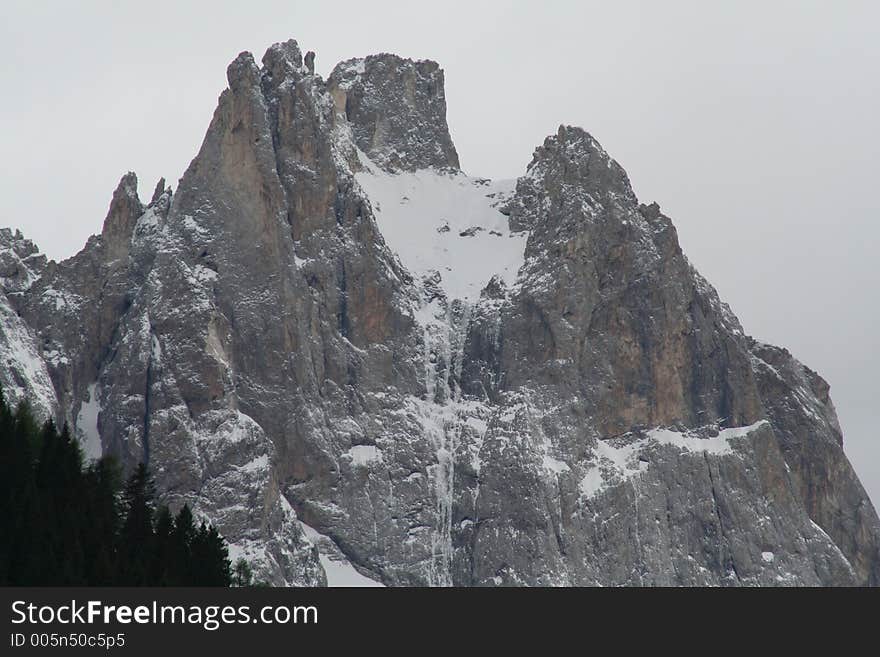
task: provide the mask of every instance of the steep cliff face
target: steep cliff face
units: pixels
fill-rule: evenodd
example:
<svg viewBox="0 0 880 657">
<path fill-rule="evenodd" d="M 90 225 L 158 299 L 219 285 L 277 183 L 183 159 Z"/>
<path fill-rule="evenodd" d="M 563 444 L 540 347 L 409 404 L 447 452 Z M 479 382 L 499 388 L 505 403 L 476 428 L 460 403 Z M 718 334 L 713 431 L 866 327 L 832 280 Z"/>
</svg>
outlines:
<svg viewBox="0 0 880 657">
<path fill-rule="evenodd" d="M 388 53 L 345 61 L 336 66 L 328 80 L 329 92 L 338 114 L 345 117 L 350 127 L 354 143 L 373 163 L 390 172 L 413 171 L 430 167 L 455 170 L 459 169 L 458 155 L 447 128 L 444 75 L 437 63 L 430 61 L 412 61 Z"/>
<path fill-rule="evenodd" d="M 42 410 L 74 425 L 89 454 L 114 453 L 127 467 L 147 460 L 168 503 L 189 502 L 273 583 L 304 585 L 372 580 L 394 585 L 880 584 L 880 521 L 843 453 L 841 435 L 825 381 L 780 349 L 754 342 L 682 254 L 673 225 L 656 205 L 640 205 L 622 168 L 583 130 L 564 126 L 540 146 L 520 180 L 493 182 L 464 175 L 446 126 L 443 75 L 437 64 L 381 55 L 340 63 L 326 81 L 314 73 L 314 56 L 291 41 L 270 47 L 259 66 L 248 52 L 236 57 L 201 149 L 173 193 L 160 181 L 149 205 L 141 204 L 133 173 L 121 179 L 100 235 L 65 263 L 46 263 L 20 235 L 0 231 L 0 344 L 3 388 L 41 400 Z"/>
<path fill-rule="evenodd" d="M 38 343 L 36 334 L 17 313 L 15 302 L 22 297 L 42 274 L 47 264 L 45 256 L 40 255 L 37 247 L 19 232 L 5 228 L 0 230 L 0 380 L 6 400 L 15 405 L 26 399 L 39 415 L 45 417 L 54 415 L 58 409 L 57 399 L 45 362 L 45 352 Z"/>
</svg>

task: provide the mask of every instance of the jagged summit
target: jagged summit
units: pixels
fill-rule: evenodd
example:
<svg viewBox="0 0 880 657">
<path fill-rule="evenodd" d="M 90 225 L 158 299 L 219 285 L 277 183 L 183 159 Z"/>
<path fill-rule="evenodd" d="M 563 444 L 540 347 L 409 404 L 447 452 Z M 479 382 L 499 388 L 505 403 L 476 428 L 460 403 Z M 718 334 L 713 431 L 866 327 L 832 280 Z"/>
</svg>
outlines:
<svg viewBox="0 0 880 657">
<path fill-rule="evenodd" d="M 552 175 L 551 169 L 555 167 L 565 167 L 564 175 L 567 181 L 588 185 L 598 192 L 616 194 L 628 199 L 634 198 L 634 194 L 626 172 L 602 147 L 594 137 L 580 127 L 560 125 L 555 135 L 548 136 L 540 147 L 536 149 L 532 160 L 527 168 L 527 175 L 542 176 Z"/>
<path fill-rule="evenodd" d="M 283 79 L 294 73 L 300 76 L 315 75 L 314 64 L 315 53 L 311 51 L 307 52 L 304 58 L 296 40 L 292 39 L 282 43 L 277 43 L 268 48 L 262 59 L 262 63 L 266 72 L 275 79 Z"/>
<path fill-rule="evenodd" d="M 136 174 L 129 171 L 121 180 L 113 195 L 108 213 L 103 225 L 101 235 L 106 251 L 108 260 L 116 260 L 127 255 L 135 225 L 138 219 L 143 213 L 145 208 L 138 197 L 138 182 Z"/>
<path fill-rule="evenodd" d="M 326 82 L 314 73 L 314 53 L 308 52 L 305 61 L 297 41 L 290 40 L 270 47 L 262 58 L 262 70 L 258 67 L 251 53 L 243 52 L 228 67 L 227 76 L 232 94 L 263 85 L 263 91 L 272 95 L 274 89 L 295 89 L 298 81 L 309 78 L 313 92 L 325 106 L 317 113 L 322 114 L 328 109 L 326 99 L 334 111 L 321 118 L 330 123 L 344 122 L 352 134 L 354 145 L 386 171 L 412 171 L 430 167 L 455 170 L 460 168 L 458 156 L 448 130 L 446 111 L 443 71 L 436 62 L 425 60 L 414 61 L 391 54 L 382 54 L 348 60 L 337 65 Z"/>
<path fill-rule="evenodd" d="M 30 239 L 26 239 L 19 229 L 0 228 L 0 289 L 7 293 L 23 292 L 39 277 L 46 266 L 47 260 L 46 256 L 40 253 L 39 249 Z"/>
<path fill-rule="evenodd" d="M 491 181 L 464 176 L 446 124 L 442 69 L 437 64 L 381 55 L 343 62 L 324 80 L 314 73 L 314 56 L 290 41 L 269 47 L 260 67 L 248 52 L 236 57 L 201 147 L 173 194 L 160 180 L 148 206 L 141 205 L 132 173 L 116 188 L 102 233 L 66 262 L 45 264 L 18 234 L 0 230 L 0 382 L 20 396 L 40 397 L 44 413 L 69 423 L 90 454 L 114 454 L 127 469 L 148 460 L 163 500 L 175 508 L 186 502 L 226 536 L 233 556 L 252 560 L 259 578 L 278 584 L 496 585 L 843 585 L 880 583 L 880 521 L 841 449 L 841 432 L 825 381 L 781 349 L 753 341 L 681 251 L 674 225 L 656 206 L 638 203 L 623 169 L 583 129 L 564 126 L 545 140 L 518 181 Z"/>
<path fill-rule="evenodd" d="M 327 81 L 338 111 L 351 123 L 356 145 L 373 161 L 386 170 L 413 170 L 430 167 L 458 170 L 460 166 L 457 152 L 449 134 L 446 116 L 444 73 L 437 63 L 429 60 L 415 61 L 388 54 L 381 54 L 346 61 L 336 66 Z"/>
</svg>

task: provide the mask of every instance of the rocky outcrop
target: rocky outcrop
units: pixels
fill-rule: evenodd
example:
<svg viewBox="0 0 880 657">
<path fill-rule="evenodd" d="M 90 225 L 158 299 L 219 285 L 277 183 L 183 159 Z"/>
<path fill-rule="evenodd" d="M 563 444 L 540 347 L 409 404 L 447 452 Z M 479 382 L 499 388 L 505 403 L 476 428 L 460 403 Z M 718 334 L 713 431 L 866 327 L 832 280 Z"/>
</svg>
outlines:
<svg viewBox="0 0 880 657">
<path fill-rule="evenodd" d="M 19 230 L 13 231 L 8 228 L 1 228 L 0 233 L 0 285 L 5 293 L 12 295 L 23 293 L 39 278 L 46 266 L 47 260 L 32 241 L 25 238 Z"/>
<path fill-rule="evenodd" d="M 771 420 L 793 484 L 811 519 L 829 535 L 847 557 L 857 575 L 857 581 L 880 586 L 880 564 L 876 538 L 879 527 L 876 512 L 858 479 L 852 475 L 852 469 L 843 451 L 843 437 L 829 393 L 829 385 L 816 373 L 795 360 L 787 350 L 750 340 L 752 359 L 758 386 L 767 415 Z"/>
<path fill-rule="evenodd" d="M 381 54 L 339 63 L 328 79 L 329 91 L 337 111 L 349 124 L 355 145 L 369 157 L 371 161 L 388 171 L 412 171 L 431 167 L 459 169 L 459 159 L 447 127 L 444 76 L 436 61 L 414 61 L 389 54 Z"/>
<path fill-rule="evenodd" d="M 32 242 L 25 239 L 21 232 L 5 228 L 0 230 L 0 383 L 6 400 L 15 405 L 26 399 L 38 416 L 46 418 L 55 416 L 58 410 L 57 399 L 36 334 L 18 314 L 17 303 L 44 271 L 47 262 Z"/>
<path fill-rule="evenodd" d="M 622 168 L 583 130 L 566 126 L 546 139 L 515 186 L 464 176 L 446 126 L 442 70 L 435 64 L 382 55 L 340 63 L 326 81 L 314 73 L 314 56 L 290 41 L 270 47 L 259 66 L 248 52 L 236 58 L 201 148 L 173 194 L 160 180 L 148 206 L 140 202 L 133 173 L 125 176 L 114 194 L 102 232 L 65 263 L 46 263 L 17 234 L 0 232 L 1 350 L 13 332 L 40 371 L 22 385 L 22 357 L 9 355 L 0 376 L 21 395 L 49 389 L 45 410 L 70 423 L 93 454 L 114 453 L 128 468 L 146 460 L 172 508 L 188 501 L 274 584 L 321 585 L 328 565 L 392 585 L 840 585 L 880 583 L 880 522 L 844 455 L 827 384 L 781 349 L 755 343 L 682 254 L 673 224 L 656 205 L 640 205 Z"/>
</svg>

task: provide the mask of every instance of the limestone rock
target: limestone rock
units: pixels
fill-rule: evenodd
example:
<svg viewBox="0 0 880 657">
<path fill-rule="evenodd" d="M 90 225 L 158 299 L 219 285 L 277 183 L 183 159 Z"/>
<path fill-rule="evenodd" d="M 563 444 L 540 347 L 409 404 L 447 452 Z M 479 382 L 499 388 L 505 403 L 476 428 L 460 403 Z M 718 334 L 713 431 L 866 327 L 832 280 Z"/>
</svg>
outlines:
<svg viewBox="0 0 880 657">
<path fill-rule="evenodd" d="M 337 110 L 344 115 L 350 125 L 355 144 L 374 162 L 386 170 L 415 170 L 429 167 L 459 169 L 459 158 L 448 132 L 443 71 L 435 61 L 414 61 L 389 54 L 382 54 L 359 59 L 349 60 L 338 65 L 331 74 L 328 82 Z"/>
</svg>

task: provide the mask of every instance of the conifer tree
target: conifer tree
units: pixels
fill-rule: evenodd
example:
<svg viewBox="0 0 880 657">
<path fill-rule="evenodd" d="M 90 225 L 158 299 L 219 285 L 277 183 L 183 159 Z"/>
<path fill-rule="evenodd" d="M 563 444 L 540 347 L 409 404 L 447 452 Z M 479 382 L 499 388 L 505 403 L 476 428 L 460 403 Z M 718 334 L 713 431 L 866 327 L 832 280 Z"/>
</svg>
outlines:
<svg viewBox="0 0 880 657">
<path fill-rule="evenodd" d="M 104 457 L 91 464 L 85 472 L 87 497 L 85 501 L 88 513 L 84 519 L 86 526 L 83 547 L 87 557 L 86 566 L 86 579 L 90 584 L 107 586 L 115 583 L 118 565 L 117 554 L 122 511 L 118 498 L 121 478 L 118 466 L 112 457 Z"/>
<path fill-rule="evenodd" d="M 191 552 L 192 568 L 195 582 L 202 586 L 230 586 L 231 580 L 230 563 L 228 557 L 228 549 L 216 530 L 202 522 L 193 539 Z"/>
<path fill-rule="evenodd" d="M 253 581 L 253 573 L 250 564 L 243 558 L 238 558 L 233 566 L 232 581 L 233 585 L 237 587 L 248 587 L 252 585 Z"/>
<path fill-rule="evenodd" d="M 197 530 L 191 510 L 185 505 L 174 518 L 166 506 L 156 508 L 154 485 L 145 465 L 137 466 L 120 494 L 120 471 L 115 461 L 107 456 L 84 467 L 82 450 L 66 425 L 60 431 L 51 420 L 40 427 L 25 400 L 12 412 L 0 387 L 0 585 L 195 585 L 228 586 L 232 582 L 227 545 L 216 529 L 203 523 Z"/>
<path fill-rule="evenodd" d="M 193 541 L 196 531 L 192 513 L 189 506 L 185 504 L 178 513 L 175 519 L 171 539 L 171 545 L 169 565 L 169 576 L 174 585 L 181 586 L 195 585 L 197 578 L 193 571 L 191 554 Z"/>
<path fill-rule="evenodd" d="M 149 554 L 154 547 L 153 517 L 155 493 L 153 483 L 145 464 L 140 463 L 126 485 L 123 494 L 123 504 L 125 515 L 121 530 L 119 555 L 120 563 L 120 584 L 136 586 L 149 585 L 151 566 Z"/>
<path fill-rule="evenodd" d="M 173 535 L 174 529 L 174 520 L 167 506 L 162 506 L 158 511 L 156 516 L 155 537 L 155 546 L 152 564 L 151 579 L 153 585 L 161 586 L 177 584 L 172 575 L 170 569 L 174 555 Z"/>
</svg>

